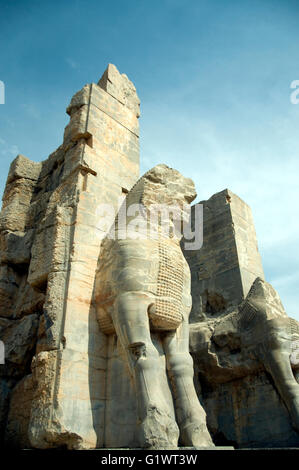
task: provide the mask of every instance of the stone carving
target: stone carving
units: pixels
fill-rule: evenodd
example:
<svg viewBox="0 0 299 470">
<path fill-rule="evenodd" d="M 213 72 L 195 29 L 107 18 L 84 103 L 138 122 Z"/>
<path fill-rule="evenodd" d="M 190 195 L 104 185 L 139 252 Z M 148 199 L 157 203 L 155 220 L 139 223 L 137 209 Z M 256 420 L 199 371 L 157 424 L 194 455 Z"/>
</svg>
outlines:
<svg viewBox="0 0 299 470">
<path fill-rule="evenodd" d="M 70 119 L 66 127 L 62 144 L 45 161 L 37 163 L 20 154 L 11 164 L 4 193 L 0 222 L 0 338 L 5 346 L 5 364 L 0 364 L 0 444 L 36 448 L 65 447 L 73 449 L 150 446 L 169 447 L 180 445 L 211 445 L 205 421 L 216 445 L 232 443 L 240 447 L 299 446 L 298 425 L 298 322 L 287 317 L 273 288 L 265 281 L 250 207 L 227 189 L 204 201 L 204 244 L 200 250 L 183 252 L 191 271 L 192 311 L 188 322 L 190 306 L 190 272 L 176 240 L 165 237 L 158 222 L 155 227 L 158 237 L 154 240 L 102 240 L 103 233 L 97 224 L 97 209 L 103 202 L 118 207 L 119 198 L 128 192 L 127 203 L 143 203 L 146 213 L 157 200 L 167 204 L 191 202 L 195 194 L 193 183 L 165 166 L 158 166 L 139 180 L 139 99 L 133 83 L 110 63 L 99 82 L 86 85 L 74 95 L 67 109 Z M 194 359 L 196 395 L 193 385 L 193 363 L 187 351 L 190 330 L 190 352 Z M 134 220 L 134 215 L 127 215 L 126 226 Z M 116 232 L 123 230 L 117 219 Z M 189 395 L 192 405 L 185 400 Z"/>
<path fill-rule="evenodd" d="M 96 279 L 95 299 L 98 320 L 102 331 L 109 335 L 115 331 L 127 356 L 127 362 L 134 381 L 137 404 L 139 428 L 139 442 L 142 447 L 177 447 L 180 430 L 180 440 L 184 446 L 212 446 L 213 444 L 206 426 L 205 413 L 197 397 L 193 382 L 193 365 L 189 350 L 189 328 L 188 319 L 191 307 L 190 282 L 190 272 L 180 247 L 180 241 L 173 229 L 171 238 L 161 229 L 161 221 L 155 226 L 151 237 L 149 231 L 150 211 L 154 204 L 176 206 L 181 209 L 177 215 L 182 216 L 184 204 L 190 203 L 196 196 L 193 182 L 165 165 L 158 165 L 143 176 L 130 191 L 125 200 L 128 209 L 133 204 L 142 204 L 145 223 L 142 233 L 147 235 L 147 239 L 131 239 L 130 223 L 133 217 L 126 218 L 127 237 L 123 239 L 118 215 L 116 223 L 115 241 L 106 238 Z M 152 340 L 151 334 L 158 332 L 165 356 L 168 375 L 171 383 L 177 423 L 168 411 L 168 407 L 157 374 L 159 354 Z M 172 228 L 176 222 L 172 220 Z"/>
<path fill-rule="evenodd" d="M 71 449 L 92 448 L 111 445 L 108 437 L 105 442 L 103 425 L 107 402 L 104 390 L 107 362 L 107 339 L 100 333 L 91 301 L 95 272 L 100 251 L 99 231 L 94 222 L 99 204 L 107 203 L 116 205 L 123 190 L 129 190 L 139 177 L 139 99 L 134 86 L 124 74 L 120 74 L 114 65 L 110 64 L 98 83 L 87 84 L 74 95 L 67 109 L 70 119 L 66 127 L 62 144 L 44 161 L 37 163 L 20 154 L 11 164 L 4 193 L 0 222 L 0 337 L 5 343 L 6 361 L 0 368 L 0 445 L 4 438 L 8 445 L 42 448 L 65 446 Z M 127 446 L 126 435 L 120 445 Z"/>
<path fill-rule="evenodd" d="M 190 316 L 190 349 L 194 359 L 196 386 L 207 414 L 207 422 L 215 443 L 220 445 L 229 442 L 238 447 L 298 446 L 299 436 L 290 421 L 298 422 L 295 403 L 298 386 L 295 380 L 299 373 L 296 353 L 298 322 L 289 318 L 286 314 L 277 293 L 268 283 L 263 282 L 264 274 L 258 247 L 251 208 L 230 190 L 226 189 L 201 202 L 203 206 L 203 247 L 196 252 L 184 251 L 191 270 L 193 307 Z"/>
<path fill-rule="evenodd" d="M 290 417 L 290 421 L 295 431 L 299 434 L 299 362 L 296 358 L 293 345 L 298 344 L 299 334 L 299 322 L 287 316 L 277 293 L 271 285 L 258 277 L 254 282 L 245 300 L 235 309 L 220 318 L 208 320 L 191 325 L 191 351 L 196 363 L 197 371 L 204 378 L 205 386 L 209 383 L 210 389 L 237 379 L 264 371 L 271 376 L 276 389 L 287 409 Z M 273 427 L 273 417 L 277 410 L 273 410 L 271 416 L 265 416 L 264 410 L 260 410 L 265 422 Z M 266 435 L 262 437 L 266 444 L 270 437 Z M 214 432 L 218 433 L 214 421 Z M 293 446 L 297 440 L 293 437 Z M 242 435 L 242 428 L 238 431 Z M 284 437 L 291 439 L 290 435 Z"/>
</svg>

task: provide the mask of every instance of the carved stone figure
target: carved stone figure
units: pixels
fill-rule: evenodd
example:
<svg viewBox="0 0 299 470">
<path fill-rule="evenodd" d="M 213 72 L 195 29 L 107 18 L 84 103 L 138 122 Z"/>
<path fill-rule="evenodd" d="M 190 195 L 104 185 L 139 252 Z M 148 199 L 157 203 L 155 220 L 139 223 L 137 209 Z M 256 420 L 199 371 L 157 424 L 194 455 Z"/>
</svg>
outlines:
<svg viewBox="0 0 299 470">
<path fill-rule="evenodd" d="M 197 371 L 204 387 L 214 390 L 226 383 L 230 383 L 234 380 L 237 388 L 237 380 L 264 371 L 272 377 L 274 386 L 289 413 L 291 423 L 295 431 L 299 432 L 299 386 L 298 382 L 299 374 L 299 322 L 287 316 L 277 293 L 271 285 L 260 278 L 256 278 L 245 300 L 236 308 L 218 318 L 208 320 L 190 325 L 191 336 L 190 345 Z M 261 397 L 262 403 L 255 402 L 255 411 L 260 410 L 260 419 L 264 419 L 264 425 L 269 419 L 261 404 L 266 408 L 265 397 Z M 235 432 L 240 434 L 246 424 L 243 420 L 243 424 L 235 423 Z M 264 442 L 273 442 L 273 438 L 267 437 L 265 428 Z M 212 410 L 207 411 L 208 406 L 206 410 L 213 422 Z M 277 410 L 273 409 L 272 414 L 273 421 Z M 246 438 L 239 435 L 240 444 Z M 275 428 L 280 429 L 275 419 Z M 217 425 L 210 425 L 216 431 Z M 251 388 L 247 385 L 248 395 Z"/>
<path fill-rule="evenodd" d="M 206 415 L 197 397 L 193 382 L 193 362 L 189 352 L 189 328 L 188 319 L 191 307 L 190 282 L 190 270 L 180 248 L 180 240 L 175 229 L 175 224 L 184 215 L 184 205 L 189 204 L 196 196 L 193 180 L 184 178 L 179 172 L 164 165 L 158 165 L 141 177 L 128 194 L 125 201 L 127 209 L 125 228 L 121 226 L 119 213 L 116 222 L 115 239 L 105 238 L 98 270 L 96 277 L 95 298 L 98 320 L 102 331 L 108 335 L 116 333 L 126 354 L 128 366 L 134 382 L 137 403 L 140 447 L 176 447 L 180 433 L 180 442 L 186 446 L 214 446 L 206 426 Z M 158 339 L 164 351 L 167 372 L 171 385 L 176 418 L 169 408 L 160 380 L 161 365 L 158 350 L 155 345 L 154 336 Z M 151 209 L 157 204 L 168 206 L 174 206 L 180 209 L 170 218 L 170 237 L 163 228 L 163 221 L 156 219 L 156 223 L 149 223 Z M 133 204 L 142 204 L 143 213 L 139 220 L 139 233 L 145 235 L 140 239 L 135 239 L 132 230 L 134 223 L 134 214 L 130 210 Z"/>
<path fill-rule="evenodd" d="M 44 161 L 35 162 L 19 154 L 11 164 L 4 193 L 0 221 L 0 339 L 5 347 L 5 364 L 0 364 L 0 444 L 22 448 L 54 448 L 63 446 L 69 449 L 128 448 L 143 447 L 212 446 L 209 431 L 216 445 L 232 445 L 243 448 L 299 446 L 299 384 L 299 323 L 287 316 L 274 289 L 262 280 L 264 276 L 250 207 L 228 188 L 199 203 L 203 205 L 203 246 L 190 251 L 182 241 L 183 257 L 179 243 L 179 224 L 185 216 L 184 202 L 188 205 L 196 196 L 193 182 L 164 165 L 158 165 L 139 180 L 139 129 L 140 101 L 133 83 L 110 63 L 99 82 L 87 84 L 73 96 L 67 110 L 70 117 L 61 145 Z M 109 204 L 116 208 L 121 194 L 126 194 L 127 212 L 120 210 L 110 234 L 103 240 L 103 231 L 97 222 L 99 205 Z M 172 237 L 168 235 L 160 217 L 149 218 L 156 203 L 179 207 L 168 216 Z M 190 317 L 190 270 L 191 274 L 192 309 Z M 193 364 L 194 360 L 195 390 L 193 384 Z M 193 219 L 198 209 L 193 205 Z M 136 237 L 137 226 L 142 237 Z"/>
</svg>

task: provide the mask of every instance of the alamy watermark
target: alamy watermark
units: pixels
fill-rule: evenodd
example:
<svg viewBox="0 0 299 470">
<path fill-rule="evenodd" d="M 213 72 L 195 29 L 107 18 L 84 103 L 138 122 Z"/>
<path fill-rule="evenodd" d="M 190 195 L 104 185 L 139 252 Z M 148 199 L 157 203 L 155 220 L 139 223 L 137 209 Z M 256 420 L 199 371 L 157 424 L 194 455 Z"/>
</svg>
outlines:
<svg viewBox="0 0 299 470">
<path fill-rule="evenodd" d="M 4 82 L 0 80 L 0 104 L 5 104 L 5 86 Z"/>
<path fill-rule="evenodd" d="M 0 365 L 6 364 L 5 363 L 5 348 L 4 344 L 0 339 Z"/>
<path fill-rule="evenodd" d="M 295 90 L 291 93 L 290 98 L 290 102 L 293 104 L 298 104 L 299 102 L 299 80 L 295 80 L 291 82 L 290 88 Z"/>
<path fill-rule="evenodd" d="M 105 238 L 122 240 L 126 239 L 137 240 L 157 240 L 160 238 L 183 240 L 184 250 L 196 250 L 200 249 L 203 243 L 203 208 L 202 204 L 198 204 L 193 207 L 192 222 L 191 219 L 191 207 L 187 204 L 178 205 L 156 204 L 152 204 L 147 207 L 142 204 L 132 204 L 127 206 L 126 199 L 119 198 L 118 209 L 116 212 L 112 204 L 100 204 L 97 209 L 97 221 L 98 235 L 101 239 Z"/>
</svg>

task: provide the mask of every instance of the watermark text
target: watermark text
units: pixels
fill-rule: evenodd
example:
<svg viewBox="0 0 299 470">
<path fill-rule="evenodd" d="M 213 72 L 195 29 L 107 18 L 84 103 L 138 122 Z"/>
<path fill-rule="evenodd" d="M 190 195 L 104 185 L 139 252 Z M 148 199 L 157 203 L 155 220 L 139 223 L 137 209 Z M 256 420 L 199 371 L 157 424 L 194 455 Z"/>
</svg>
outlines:
<svg viewBox="0 0 299 470">
<path fill-rule="evenodd" d="M 201 203 L 194 206 L 193 213 L 191 219 L 191 207 L 187 204 L 178 205 L 156 204 L 146 205 L 135 203 L 127 206 L 126 200 L 119 198 L 118 209 L 116 213 L 112 204 L 100 204 L 97 209 L 97 223 L 98 235 L 102 239 L 106 237 L 109 239 L 118 240 L 130 239 L 131 240 L 159 240 L 160 238 L 169 239 L 183 240 L 184 250 L 196 250 L 200 249 L 203 243 L 203 207 Z"/>
<path fill-rule="evenodd" d="M 0 80 L 0 104 L 5 104 L 5 86 L 4 82 Z"/>
<path fill-rule="evenodd" d="M 298 104 L 299 102 L 299 80 L 293 80 L 290 86 L 291 89 L 294 89 L 290 96 L 290 102 L 293 104 Z"/>
</svg>

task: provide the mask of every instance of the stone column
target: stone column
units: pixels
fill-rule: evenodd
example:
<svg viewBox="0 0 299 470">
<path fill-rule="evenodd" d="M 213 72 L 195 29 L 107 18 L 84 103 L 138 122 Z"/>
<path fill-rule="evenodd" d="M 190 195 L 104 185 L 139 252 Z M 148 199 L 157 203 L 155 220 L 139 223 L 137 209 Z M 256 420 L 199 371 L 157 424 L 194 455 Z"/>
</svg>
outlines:
<svg viewBox="0 0 299 470">
<path fill-rule="evenodd" d="M 72 99 L 67 111 L 70 116 L 70 121 L 65 130 L 63 143 L 46 161 L 35 165 L 27 159 L 38 172 L 29 181 L 30 195 L 24 199 L 25 205 L 21 203 L 18 218 L 22 226 L 16 229 L 31 233 L 27 270 L 24 282 L 32 291 L 43 295 L 42 309 L 38 312 L 39 325 L 35 353 L 31 366 L 32 370 L 13 391 L 11 403 L 26 407 L 26 419 L 21 431 L 17 424 L 21 419 L 15 408 L 10 408 L 7 430 L 7 439 L 19 443 L 27 432 L 31 446 L 42 448 L 64 446 L 71 448 L 86 448 L 101 447 L 104 443 L 106 391 L 107 339 L 99 330 L 92 301 L 95 272 L 100 254 L 100 246 L 103 233 L 98 223 L 98 210 L 100 203 L 112 204 L 116 210 L 121 196 L 129 190 L 139 176 L 139 100 L 135 88 L 126 75 L 119 73 L 115 66 L 110 63 L 99 83 L 86 85 Z M 14 212 L 7 213 L 3 208 L 2 219 L 9 230 L 8 224 L 14 217 Z M 24 286 L 15 293 L 20 298 L 24 293 Z M 20 387 L 27 392 L 20 393 Z"/>
<path fill-rule="evenodd" d="M 231 306 L 236 306 L 245 298 L 253 282 L 257 277 L 264 278 L 260 254 L 258 250 L 257 241 L 251 209 L 242 199 L 226 188 L 205 201 L 198 203 L 203 205 L 203 244 L 200 250 L 192 251 L 185 250 L 184 254 L 191 268 L 193 306 L 190 318 L 191 322 L 199 321 L 209 317 L 213 317 Z"/>
</svg>

